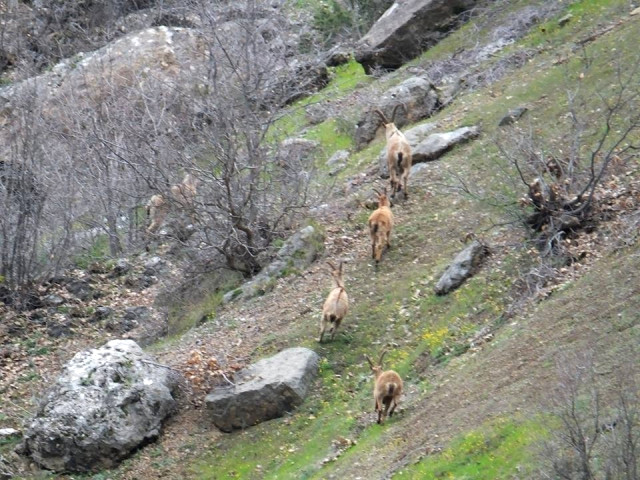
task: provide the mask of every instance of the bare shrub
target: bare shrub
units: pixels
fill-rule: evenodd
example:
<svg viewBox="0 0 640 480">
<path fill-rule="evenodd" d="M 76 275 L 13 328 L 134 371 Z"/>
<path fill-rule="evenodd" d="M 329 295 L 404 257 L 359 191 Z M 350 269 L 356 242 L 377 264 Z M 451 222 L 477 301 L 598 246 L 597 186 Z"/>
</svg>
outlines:
<svg viewBox="0 0 640 480">
<path fill-rule="evenodd" d="M 551 415 L 551 435 L 543 444 L 541 460 L 543 478 L 560 478 L 568 480 L 594 480 L 598 479 L 633 480 L 638 479 L 638 458 L 640 443 L 640 427 L 638 423 L 640 411 L 640 393 L 635 378 L 638 358 L 637 353 L 628 352 L 632 363 L 635 358 L 635 367 L 619 368 L 611 385 L 606 385 L 604 381 L 598 379 L 592 355 L 588 353 L 576 355 L 562 355 L 556 363 L 558 383 L 545 400 Z"/>
<path fill-rule="evenodd" d="M 610 195 L 606 183 L 613 167 L 626 166 L 640 146 L 636 144 L 637 134 L 640 130 L 640 115 L 634 107 L 640 95 L 638 80 L 640 76 L 640 58 L 630 65 L 617 62 L 617 81 L 611 90 L 604 88 L 597 92 L 598 106 L 593 98 L 585 98 L 580 81 L 574 89 L 568 91 L 568 107 L 567 119 L 570 133 L 564 145 L 555 145 L 538 137 L 531 128 L 523 130 L 516 125 L 497 142 L 500 152 L 512 164 L 527 192 L 521 200 L 523 207 L 523 220 L 535 237 L 542 256 L 566 256 L 564 240 L 579 231 L 591 228 L 600 221 L 601 207 Z M 601 110 L 600 121 L 594 124 L 587 114 L 586 109 Z M 592 59 L 585 59 L 585 68 L 591 63 Z"/>
<path fill-rule="evenodd" d="M 188 2 L 189 10 L 203 20 L 200 31 L 159 29 L 142 33 L 151 40 L 183 35 L 173 44 L 182 51 L 162 58 L 164 68 L 143 69 L 111 57 L 126 42 L 96 53 L 89 66 L 81 61 L 55 89 L 46 84 L 48 77 L 40 77 L 11 87 L 11 108 L 1 112 L 8 128 L 2 133 L 12 140 L 2 145 L 3 177 L 0 187 L 0 209 L 11 213 L 0 218 L 1 274 L 11 288 L 39 280 L 61 266 L 66 266 L 80 253 L 113 257 L 139 249 L 145 240 L 144 205 L 156 193 L 179 204 L 169 192 L 188 172 L 199 184 L 196 197 L 190 200 L 189 215 L 167 217 L 168 234 L 159 240 L 173 242 L 186 264 L 199 271 L 224 267 L 250 275 L 261 268 L 270 243 L 294 227 L 312 202 L 314 155 L 288 156 L 285 162 L 279 152 L 280 139 L 271 132 L 279 108 L 291 95 L 290 47 L 264 32 L 287 28 L 286 19 L 276 10 L 249 1 L 237 6 L 236 16 L 223 22 L 209 2 Z M 152 62 L 158 58 L 150 54 L 143 61 Z"/>
</svg>

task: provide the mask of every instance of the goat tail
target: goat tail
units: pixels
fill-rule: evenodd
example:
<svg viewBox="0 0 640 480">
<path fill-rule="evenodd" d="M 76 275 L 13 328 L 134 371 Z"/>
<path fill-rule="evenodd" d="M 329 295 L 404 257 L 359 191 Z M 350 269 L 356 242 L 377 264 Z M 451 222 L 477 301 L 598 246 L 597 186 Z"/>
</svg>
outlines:
<svg viewBox="0 0 640 480">
<path fill-rule="evenodd" d="M 403 152 L 398 152 L 397 157 L 397 168 L 401 173 L 403 170 L 403 165 L 402 167 L 403 159 Z"/>
<path fill-rule="evenodd" d="M 396 388 L 396 384 L 392 382 L 388 382 L 390 383 L 387 383 L 387 396 L 393 396 L 394 393 Z"/>
<path fill-rule="evenodd" d="M 371 232 L 374 235 L 376 235 L 378 231 L 379 225 L 377 222 L 374 222 L 370 224 Z"/>
<path fill-rule="evenodd" d="M 336 319 L 337 321 L 337 316 L 334 314 L 329 314 L 328 317 L 329 322 L 331 323 L 335 323 Z"/>
</svg>

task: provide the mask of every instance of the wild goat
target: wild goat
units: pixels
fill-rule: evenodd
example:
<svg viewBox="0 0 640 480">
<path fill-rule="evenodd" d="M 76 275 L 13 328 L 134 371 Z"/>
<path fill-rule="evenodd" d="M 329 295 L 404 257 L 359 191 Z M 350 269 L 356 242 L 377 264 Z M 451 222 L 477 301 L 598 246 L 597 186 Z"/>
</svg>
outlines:
<svg viewBox="0 0 640 480">
<path fill-rule="evenodd" d="M 159 194 L 154 194 L 149 200 L 146 206 L 147 216 L 151 220 L 150 225 L 146 228 L 148 234 L 154 234 L 162 225 L 169 211 L 169 206 L 163 196 Z"/>
<path fill-rule="evenodd" d="M 411 148 L 404 134 L 393 123 L 397 109 L 401 104 L 394 106 L 391 121 L 388 121 L 382 110 L 376 109 L 375 111 L 382 119 L 385 129 L 385 133 L 387 144 L 387 161 L 390 178 L 391 190 L 391 196 L 393 199 L 399 190 L 404 190 L 404 199 L 408 198 L 408 189 L 407 184 L 410 171 L 412 164 L 412 155 Z"/>
<path fill-rule="evenodd" d="M 327 297 L 323 305 L 319 342 L 322 342 L 324 334 L 328 327 L 331 334 L 332 341 L 337 330 L 348 311 L 349 302 L 347 294 L 344 287 L 343 276 L 343 263 L 341 261 L 337 269 L 331 262 L 326 262 L 331 268 L 330 272 L 332 276 L 334 286 Z"/>
<path fill-rule="evenodd" d="M 378 196 L 378 207 L 369 217 L 368 222 L 372 246 L 372 257 L 375 261 L 376 268 L 381 258 L 383 249 L 386 244 L 387 249 L 391 247 L 390 240 L 391 232 L 393 225 L 393 214 L 390 208 L 390 202 L 385 188 L 382 193 L 374 190 Z"/>
<path fill-rule="evenodd" d="M 373 394 L 375 402 L 375 410 L 378 414 L 378 418 L 377 423 L 382 423 L 387 415 L 391 417 L 393 414 L 403 390 L 403 382 L 400 376 L 393 370 L 382 371 L 382 360 L 387 352 L 386 350 L 381 353 L 378 365 L 374 365 L 368 356 L 364 355 L 369 364 L 374 376 L 374 387 Z M 390 412 L 389 408 L 393 402 Z"/>
<path fill-rule="evenodd" d="M 192 208 L 197 191 L 197 179 L 190 174 L 187 173 L 181 183 L 173 185 L 170 189 L 173 198 L 182 208 Z"/>
<path fill-rule="evenodd" d="M 151 197 L 146 206 L 147 214 L 150 220 L 150 224 L 146 231 L 150 234 L 155 233 L 163 225 L 173 203 L 180 209 L 187 211 L 192 221 L 194 221 L 194 202 L 197 191 L 197 179 L 190 174 L 186 174 L 181 183 L 175 184 L 170 187 L 171 205 L 162 194 L 155 194 Z"/>
</svg>

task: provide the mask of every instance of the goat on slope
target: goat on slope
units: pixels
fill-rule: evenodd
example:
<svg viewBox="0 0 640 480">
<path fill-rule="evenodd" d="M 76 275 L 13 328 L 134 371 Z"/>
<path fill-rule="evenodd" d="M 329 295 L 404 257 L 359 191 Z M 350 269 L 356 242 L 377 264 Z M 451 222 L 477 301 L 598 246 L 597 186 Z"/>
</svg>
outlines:
<svg viewBox="0 0 640 480">
<path fill-rule="evenodd" d="M 399 130 L 393 122 L 397 110 L 400 105 L 396 105 L 393 110 L 391 121 L 389 121 L 381 110 L 377 109 L 375 111 L 381 118 L 385 129 L 387 156 L 387 161 L 390 178 L 391 190 L 391 197 L 395 198 L 396 193 L 400 190 L 403 190 L 405 199 L 408 198 L 408 179 L 412 163 L 412 154 L 410 145 L 404 134 Z"/>
</svg>

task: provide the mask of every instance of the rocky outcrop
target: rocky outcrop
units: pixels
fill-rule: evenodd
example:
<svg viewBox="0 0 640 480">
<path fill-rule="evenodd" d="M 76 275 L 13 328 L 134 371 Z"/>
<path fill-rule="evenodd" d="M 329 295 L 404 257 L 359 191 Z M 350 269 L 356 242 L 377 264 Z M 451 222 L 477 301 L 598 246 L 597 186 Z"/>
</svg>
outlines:
<svg viewBox="0 0 640 480">
<path fill-rule="evenodd" d="M 319 357 L 315 352 L 306 348 L 290 348 L 279 353 L 272 357 L 261 360 L 236 374 L 236 384 L 216 388 L 205 399 L 208 412 L 214 423 L 220 430 L 227 432 L 237 429 L 246 428 L 267 420 L 279 417 L 301 404 L 311 383 L 317 374 Z"/>
<path fill-rule="evenodd" d="M 447 268 L 435 286 L 434 290 L 437 295 L 444 295 L 459 287 L 465 280 L 475 273 L 483 260 L 489 253 L 489 249 L 487 245 L 478 240 L 474 240 L 471 244 L 456 256 L 453 261 Z"/>
<path fill-rule="evenodd" d="M 471 8 L 478 3 L 478 0 L 408 0 L 404 2 L 396 2 L 387 10 L 358 43 L 356 47 L 356 60 L 361 63 L 368 74 L 376 67 L 387 69 L 396 69 L 438 42 L 442 38 L 454 27 L 459 19 L 459 14 Z"/>
<path fill-rule="evenodd" d="M 440 133 L 428 133 L 438 126 L 430 122 L 430 124 L 420 125 L 404 133 L 412 148 L 412 161 L 414 165 L 424 162 L 432 161 L 437 159 L 456 145 L 477 137 L 479 134 L 479 130 L 477 126 L 466 127 L 462 127 L 453 131 Z M 389 176 L 387 163 L 386 146 L 381 152 L 378 158 L 379 173 L 382 178 L 388 178 Z"/>
<path fill-rule="evenodd" d="M 175 407 L 174 393 L 178 379 L 173 371 L 156 364 L 132 340 L 112 340 L 102 347 L 78 353 L 66 364 L 60 377 L 42 400 L 35 416 L 27 426 L 20 452 L 30 456 L 38 464 L 44 468 L 60 472 L 65 471 L 84 472 L 113 467 L 134 450 L 157 437 L 163 421 Z"/>
<path fill-rule="evenodd" d="M 390 121 L 394 110 L 397 105 L 403 105 L 396 112 L 393 122 L 400 128 L 407 125 L 429 117 L 441 107 L 436 89 L 429 80 L 421 77 L 412 77 L 383 93 L 376 105 Z M 380 118 L 373 109 L 364 113 L 357 124 L 355 135 L 356 148 L 361 148 L 375 138 L 378 131 L 384 132 Z"/>
<path fill-rule="evenodd" d="M 463 127 L 450 132 L 438 133 L 432 134 L 415 146 L 412 151 L 413 163 L 418 163 L 430 161 L 438 158 L 454 146 L 469 140 L 475 138 L 479 135 L 479 129 L 475 126 Z"/>
<path fill-rule="evenodd" d="M 223 298 L 223 302 L 227 303 L 241 298 L 246 299 L 262 295 L 274 288 L 277 279 L 289 272 L 302 270 L 312 263 L 324 249 L 324 235 L 312 226 L 307 226 L 288 239 L 278 252 L 275 259 L 257 275 L 237 289 L 229 292 Z"/>
</svg>

